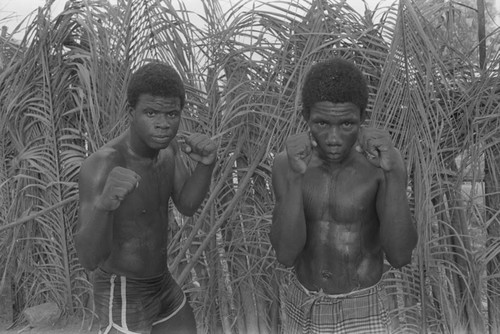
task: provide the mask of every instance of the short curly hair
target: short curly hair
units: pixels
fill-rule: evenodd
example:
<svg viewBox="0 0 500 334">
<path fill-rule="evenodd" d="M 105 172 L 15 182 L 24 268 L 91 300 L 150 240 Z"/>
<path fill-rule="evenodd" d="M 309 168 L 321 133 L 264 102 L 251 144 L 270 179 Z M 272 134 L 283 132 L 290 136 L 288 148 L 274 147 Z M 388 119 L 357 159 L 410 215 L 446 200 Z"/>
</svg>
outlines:
<svg viewBox="0 0 500 334">
<path fill-rule="evenodd" d="M 302 90 L 303 116 L 308 121 L 311 107 L 317 102 L 328 101 L 334 103 L 340 103 L 351 102 L 360 108 L 361 116 L 364 116 L 366 107 L 368 102 L 368 88 L 366 80 L 360 69 L 353 63 L 347 60 L 340 58 L 333 58 L 316 63 L 312 66 L 306 75 Z"/>
<path fill-rule="evenodd" d="M 136 108 L 135 107 L 141 94 L 150 94 L 154 96 L 167 97 L 179 97 L 181 102 L 181 108 L 183 108 L 185 103 L 185 89 L 183 81 L 177 71 L 170 65 L 159 62 L 151 62 L 137 69 L 132 75 L 127 88 L 127 101 L 132 108 Z"/>
</svg>

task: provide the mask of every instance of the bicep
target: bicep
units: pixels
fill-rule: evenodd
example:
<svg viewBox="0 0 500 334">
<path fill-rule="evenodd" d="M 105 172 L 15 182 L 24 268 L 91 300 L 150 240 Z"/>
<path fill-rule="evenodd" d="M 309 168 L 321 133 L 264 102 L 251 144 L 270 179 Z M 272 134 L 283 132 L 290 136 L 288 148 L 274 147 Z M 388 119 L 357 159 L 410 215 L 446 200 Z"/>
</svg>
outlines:
<svg viewBox="0 0 500 334">
<path fill-rule="evenodd" d="M 379 220 L 383 217 L 385 211 L 386 205 L 386 194 L 387 188 L 383 178 L 377 181 L 378 185 L 377 187 L 376 198 L 376 203 L 375 201 L 377 213 Z"/>
<path fill-rule="evenodd" d="M 82 164 L 79 174 L 78 188 L 79 194 L 79 206 L 78 229 L 82 226 L 92 212 L 92 208 L 95 204 L 95 202 L 102 191 L 110 170 L 113 166 L 110 162 L 95 156 L 89 156 Z"/>
<path fill-rule="evenodd" d="M 184 187 L 184 185 L 190 174 L 190 172 L 187 166 L 178 150 L 177 152 L 174 152 L 174 161 L 173 170 L 173 190 L 172 197 L 174 204 L 178 205 L 181 200 L 182 191 Z"/>
<path fill-rule="evenodd" d="M 286 190 L 286 179 L 285 181 L 287 170 L 287 165 L 286 156 L 283 156 L 283 154 L 279 154 L 275 159 L 273 164 L 272 171 L 272 185 L 276 203 L 277 204 L 279 203 L 283 195 Z"/>
</svg>

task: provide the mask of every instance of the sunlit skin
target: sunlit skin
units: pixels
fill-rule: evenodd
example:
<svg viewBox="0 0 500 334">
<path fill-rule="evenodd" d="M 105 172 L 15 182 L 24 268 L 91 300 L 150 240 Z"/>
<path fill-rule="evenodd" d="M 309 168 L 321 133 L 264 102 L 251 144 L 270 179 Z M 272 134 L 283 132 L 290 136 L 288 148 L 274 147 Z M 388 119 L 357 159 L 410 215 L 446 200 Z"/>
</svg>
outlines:
<svg viewBox="0 0 500 334">
<path fill-rule="evenodd" d="M 216 144 L 204 134 L 193 134 L 183 138 L 183 145 L 179 144 L 176 137 L 181 117 L 181 103 L 179 97 L 159 97 L 142 93 L 135 108 L 130 108 L 130 125 L 128 130 L 108 143 L 85 160 L 81 168 L 79 185 L 80 199 L 79 219 L 75 241 L 80 261 L 87 270 L 95 270 L 98 266 L 107 272 L 132 278 L 156 277 L 167 271 L 168 202 L 170 198 L 180 212 L 189 216 L 194 214 L 207 194 L 216 157 Z M 181 330 L 192 333 L 197 330 L 191 306 L 187 303 L 173 318 L 154 326 L 152 333 L 160 333 Z M 181 149 L 192 159 L 198 163 L 191 174 L 181 159 Z"/>
<path fill-rule="evenodd" d="M 279 261 L 285 265 L 294 267 L 299 281 L 307 288 L 314 291 L 320 290 L 332 294 L 345 293 L 376 284 L 382 276 L 384 253 L 393 267 L 400 267 L 408 263 L 417 239 L 406 198 L 406 173 L 403 161 L 398 151 L 393 146 L 387 133 L 381 130 L 362 128 L 361 124 L 364 120 L 358 107 L 351 103 L 318 102 L 312 106 L 307 122 L 310 132 L 296 135 L 289 138 L 286 144 L 286 151 L 277 156 L 273 168 L 273 187 L 276 197 L 276 203 L 271 231 L 271 240 Z"/>
</svg>

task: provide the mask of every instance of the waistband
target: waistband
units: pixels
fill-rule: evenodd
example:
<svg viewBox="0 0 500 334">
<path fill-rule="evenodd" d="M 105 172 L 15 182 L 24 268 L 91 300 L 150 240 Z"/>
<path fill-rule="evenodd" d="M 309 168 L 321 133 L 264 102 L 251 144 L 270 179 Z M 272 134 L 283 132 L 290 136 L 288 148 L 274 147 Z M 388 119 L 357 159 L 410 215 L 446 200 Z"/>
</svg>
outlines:
<svg viewBox="0 0 500 334">
<path fill-rule="evenodd" d="M 334 299 L 342 299 L 370 295 L 377 292 L 380 288 L 382 279 L 373 285 L 368 287 L 351 291 L 351 292 L 339 294 L 330 294 L 324 293 L 323 288 L 318 291 L 309 290 L 300 282 L 295 274 L 292 274 L 292 282 L 300 289 L 309 296 L 313 298 L 319 298 L 324 297 Z"/>
<path fill-rule="evenodd" d="M 124 277 L 129 282 L 134 282 L 140 284 L 152 284 L 161 282 L 167 277 L 171 277 L 171 273 L 167 270 L 160 274 L 152 276 L 144 277 L 132 277 L 108 272 L 100 267 L 98 267 L 94 272 L 94 277 L 102 279 L 102 278 L 107 279 L 112 276 L 119 277 Z"/>
</svg>

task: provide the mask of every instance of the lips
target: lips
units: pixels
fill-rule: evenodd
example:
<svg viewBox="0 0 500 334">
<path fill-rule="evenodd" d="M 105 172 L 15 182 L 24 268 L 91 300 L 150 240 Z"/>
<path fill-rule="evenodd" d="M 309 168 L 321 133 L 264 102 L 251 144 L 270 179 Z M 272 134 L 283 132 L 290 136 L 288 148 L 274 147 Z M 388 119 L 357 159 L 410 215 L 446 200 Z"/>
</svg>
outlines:
<svg viewBox="0 0 500 334">
<path fill-rule="evenodd" d="M 170 140 L 170 136 L 152 136 L 152 139 L 156 142 L 162 144 L 168 143 Z"/>
<path fill-rule="evenodd" d="M 328 159 L 337 160 L 342 158 L 343 156 L 343 152 L 339 150 L 328 150 L 324 152 L 327 158 L 328 156 Z"/>
<path fill-rule="evenodd" d="M 338 147 L 330 147 L 325 150 L 325 151 L 327 154 L 334 155 L 338 155 L 342 154 L 342 149 Z"/>
<path fill-rule="evenodd" d="M 339 152 L 328 152 L 327 155 L 334 158 L 338 158 L 342 156 L 343 155 Z"/>
</svg>

